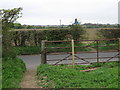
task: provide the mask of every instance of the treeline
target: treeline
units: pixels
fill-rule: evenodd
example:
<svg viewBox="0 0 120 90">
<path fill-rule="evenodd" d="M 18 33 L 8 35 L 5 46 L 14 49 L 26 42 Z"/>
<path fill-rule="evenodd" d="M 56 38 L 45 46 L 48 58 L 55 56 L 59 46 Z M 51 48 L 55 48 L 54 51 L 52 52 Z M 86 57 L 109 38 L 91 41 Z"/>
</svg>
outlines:
<svg viewBox="0 0 120 90">
<path fill-rule="evenodd" d="M 87 23 L 83 24 L 84 27 L 89 28 L 118 28 L 118 24 L 94 24 L 90 23 Z"/>
<path fill-rule="evenodd" d="M 67 28 L 71 25 L 60 25 L 62 26 L 58 25 L 48 25 L 44 26 L 38 25 L 23 25 L 19 23 L 14 23 L 12 27 L 15 29 L 40 29 L 53 28 Z M 90 23 L 89 23 L 82 24 L 83 27 L 88 28 L 118 28 L 118 24 L 94 24 Z"/>
<path fill-rule="evenodd" d="M 39 24 L 39 26 L 31 25 L 22 25 L 19 23 L 14 23 L 12 27 L 12 28 L 17 29 L 41 29 L 46 28 L 44 26 L 40 26 Z"/>
<path fill-rule="evenodd" d="M 15 46 L 40 46 L 41 44 L 41 40 L 49 40 L 47 41 L 56 40 L 69 40 L 73 39 L 76 40 L 81 39 L 83 38 L 83 34 L 85 34 L 85 30 L 79 25 L 71 25 L 70 28 L 62 28 L 47 30 L 40 30 L 24 31 L 12 31 L 10 32 L 12 37 L 11 40 L 12 40 L 12 44 Z"/>
</svg>

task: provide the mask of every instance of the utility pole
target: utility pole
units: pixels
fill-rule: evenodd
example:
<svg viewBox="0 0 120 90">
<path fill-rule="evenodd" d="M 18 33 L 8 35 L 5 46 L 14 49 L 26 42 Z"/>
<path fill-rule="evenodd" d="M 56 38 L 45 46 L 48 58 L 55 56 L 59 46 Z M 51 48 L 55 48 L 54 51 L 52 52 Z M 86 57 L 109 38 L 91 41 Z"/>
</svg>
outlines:
<svg viewBox="0 0 120 90">
<path fill-rule="evenodd" d="M 60 20 L 60 27 L 61 25 L 61 18 Z"/>
</svg>

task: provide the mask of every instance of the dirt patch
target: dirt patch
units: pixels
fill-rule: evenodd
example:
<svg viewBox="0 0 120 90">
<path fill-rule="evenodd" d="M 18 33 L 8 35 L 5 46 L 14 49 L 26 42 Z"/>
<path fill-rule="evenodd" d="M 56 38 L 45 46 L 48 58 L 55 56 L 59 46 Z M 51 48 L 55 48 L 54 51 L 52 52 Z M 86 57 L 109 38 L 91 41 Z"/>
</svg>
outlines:
<svg viewBox="0 0 120 90">
<path fill-rule="evenodd" d="M 21 84 L 20 82 L 20 87 L 23 88 L 43 88 L 39 86 L 37 84 L 38 81 L 36 77 L 36 71 L 34 70 L 27 70 L 23 78 Z"/>
<path fill-rule="evenodd" d="M 79 70 L 82 72 L 88 72 L 96 70 L 98 68 L 91 68 L 93 67 L 89 68 L 85 70 Z"/>
</svg>

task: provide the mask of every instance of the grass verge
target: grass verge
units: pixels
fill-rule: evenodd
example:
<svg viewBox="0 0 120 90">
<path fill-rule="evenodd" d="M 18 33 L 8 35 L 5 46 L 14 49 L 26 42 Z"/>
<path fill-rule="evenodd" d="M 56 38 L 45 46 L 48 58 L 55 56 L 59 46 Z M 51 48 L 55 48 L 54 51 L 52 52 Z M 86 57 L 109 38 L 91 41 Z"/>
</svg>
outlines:
<svg viewBox="0 0 120 90">
<path fill-rule="evenodd" d="M 17 54 L 18 55 L 27 55 L 36 54 L 40 54 L 41 50 L 39 46 L 29 46 L 21 47 L 17 46 L 19 47 L 13 47 L 13 49 Z"/>
<path fill-rule="evenodd" d="M 39 85 L 46 88 L 118 88 L 118 82 L 119 84 L 118 77 L 118 63 L 114 62 L 110 63 L 103 63 L 105 64 L 101 63 L 97 64 L 95 62 L 95 64 L 84 66 L 86 65 L 76 65 L 74 70 L 71 65 L 62 65 L 54 66 L 45 64 L 41 65 L 37 68 L 37 73 L 36 73 L 38 77 L 39 80 L 38 85 Z M 97 67 L 97 69 L 93 71 L 87 72 L 82 72 L 79 70 L 85 70 L 91 67 L 91 68 L 96 67 Z"/>
<path fill-rule="evenodd" d="M 2 88 L 20 88 L 19 83 L 20 83 L 22 78 L 23 78 L 23 75 L 26 69 L 24 62 L 20 59 L 18 58 L 13 59 L 11 58 L 3 58 L 2 61 Z"/>
</svg>

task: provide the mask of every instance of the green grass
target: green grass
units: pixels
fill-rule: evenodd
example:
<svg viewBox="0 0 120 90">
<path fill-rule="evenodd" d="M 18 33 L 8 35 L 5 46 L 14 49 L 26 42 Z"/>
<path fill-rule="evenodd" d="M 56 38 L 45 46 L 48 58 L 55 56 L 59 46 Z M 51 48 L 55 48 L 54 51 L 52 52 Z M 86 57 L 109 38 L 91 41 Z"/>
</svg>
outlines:
<svg viewBox="0 0 120 90">
<path fill-rule="evenodd" d="M 23 77 L 23 75 L 25 71 L 26 70 L 25 65 L 22 60 L 18 58 L 14 59 L 10 58 L 3 58 L 2 63 L 2 88 L 20 88 L 19 83 L 20 85 L 21 80 Z"/>
<path fill-rule="evenodd" d="M 22 47 L 18 46 L 17 47 L 13 47 L 13 49 L 17 54 L 18 55 L 27 55 L 36 54 L 40 54 L 41 52 L 41 47 L 39 46 L 27 46 L 23 47 L 22 45 Z M 71 42 L 63 42 L 61 43 L 49 43 L 46 45 L 47 49 L 48 47 L 47 52 L 71 52 L 72 51 L 71 48 L 50 48 L 53 47 L 71 47 Z M 76 43 L 75 41 L 75 46 L 81 46 L 81 48 L 79 47 L 80 48 L 75 48 L 75 52 L 85 51 L 89 51 L 93 50 L 89 47 L 84 47 L 89 45 L 95 48 L 93 49 L 96 49 L 95 45 L 96 47 L 96 42 L 95 42 L 88 44 L 84 44 L 80 42 L 78 42 Z M 115 43 L 101 41 L 99 43 L 99 49 L 100 51 L 107 50 L 115 50 L 119 48 L 115 46 L 111 47 L 109 47 L 107 46 L 113 45 L 117 45 L 116 41 Z M 107 47 L 103 47 L 103 45 L 105 46 Z"/>
<path fill-rule="evenodd" d="M 2 58 L 0 58 L 0 90 L 2 87 Z"/>
<path fill-rule="evenodd" d="M 16 55 L 27 55 L 36 54 L 40 54 L 41 50 L 42 49 L 38 46 L 29 46 L 21 47 L 17 46 L 19 47 L 13 47 L 14 51 L 18 54 Z"/>
<path fill-rule="evenodd" d="M 87 65 L 76 65 L 74 70 L 71 65 L 62 65 L 54 66 L 45 64 L 41 65 L 37 68 L 37 73 L 38 79 L 41 81 L 37 83 L 39 84 L 37 85 L 39 85 L 46 88 L 118 88 L 118 63 L 106 63 L 104 64 L 102 63 L 96 64 L 96 63 L 91 65 L 85 66 Z M 92 71 L 88 72 L 82 72 L 79 70 L 84 70 L 88 68 L 89 67 L 98 67 L 97 70 Z"/>
<path fill-rule="evenodd" d="M 23 47 L 17 46 L 18 47 L 13 47 L 13 49 L 17 54 L 18 55 L 27 55 L 36 54 L 40 54 L 41 52 L 41 47 L 39 46 L 27 46 Z M 57 49 L 53 49 L 49 47 L 71 47 L 71 43 L 55 43 L 57 44 L 53 43 L 45 46 L 48 47 L 47 52 L 71 52 L 72 51 L 71 48 L 67 48 Z M 89 51 L 92 49 L 88 48 L 75 48 L 75 51 Z M 76 42 L 75 46 L 82 46 L 80 45 L 85 46 L 85 44 L 77 43 Z"/>
<path fill-rule="evenodd" d="M 99 41 L 99 48 L 98 48 L 100 51 L 109 50 L 117 50 L 118 48 L 118 42 L 111 42 Z M 89 45 L 94 47 L 96 50 L 97 47 L 94 46 L 97 46 L 96 42 L 94 42 L 90 44 Z M 113 45 L 113 46 L 112 47 L 112 45 Z M 114 46 L 115 45 L 117 46 Z M 110 47 L 109 48 L 109 46 L 110 46 Z"/>
<path fill-rule="evenodd" d="M 53 49 L 49 47 L 72 47 L 71 44 L 71 42 L 64 42 L 62 43 L 54 43 L 47 45 L 48 49 L 46 50 L 49 52 L 71 52 L 72 50 L 72 48 L 61 48 Z M 82 48 L 78 47 L 80 48 L 75 48 L 75 52 L 86 51 L 90 51 L 92 49 L 88 48 L 84 48 L 80 47 Z M 79 46 L 85 46 L 85 44 L 83 44 L 79 42 L 80 43 L 75 43 L 74 45 L 76 46 L 74 47 Z"/>
</svg>

